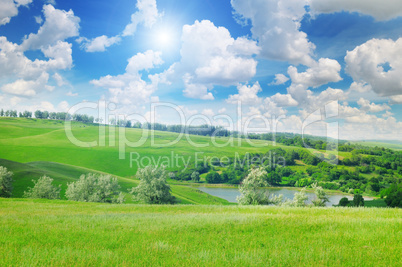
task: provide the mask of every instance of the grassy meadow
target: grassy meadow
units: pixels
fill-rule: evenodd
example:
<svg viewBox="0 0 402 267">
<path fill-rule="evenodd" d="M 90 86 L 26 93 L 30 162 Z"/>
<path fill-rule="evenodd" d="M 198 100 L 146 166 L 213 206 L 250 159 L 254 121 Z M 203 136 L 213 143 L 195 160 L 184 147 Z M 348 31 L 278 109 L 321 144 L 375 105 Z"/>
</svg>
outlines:
<svg viewBox="0 0 402 267">
<path fill-rule="evenodd" d="M 286 208 L 254 206 L 250 207 L 230 206 L 156 205 L 114 205 L 60 201 L 13 199 L 0 199 L 0 266 L 16 265 L 25 266 L 47 265 L 102 266 L 167 266 L 312 266 L 401 266 L 402 236 L 402 209 L 351 208 Z"/>
<path fill-rule="evenodd" d="M 135 161 L 130 167 L 130 152 L 139 153 L 141 157 L 152 157 L 157 161 L 159 157 L 171 157 L 171 153 L 181 156 L 194 162 L 196 153 L 201 153 L 199 157 L 225 156 L 234 157 L 236 152 L 241 155 L 266 151 L 272 144 L 268 141 L 252 140 L 253 143 L 266 146 L 264 148 L 251 146 L 246 140 L 235 139 L 233 146 L 228 143 L 229 138 L 218 138 L 216 142 L 224 147 L 217 148 L 213 145 L 209 137 L 191 135 L 189 140 L 184 137 L 174 145 L 167 147 L 163 146 L 177 139 L 178 134 L 174 133 L 155 131 L 154 136 L 155 144 L 152 145 L 152 141 L 149 137 L 144 144 L 139 147 L 126 147 L 125 159 L 119 159 L 119 128 L 107 126 L 105 134 L 99 134 L 99 126 L 72 122 L 72 133 L 80 141 L 87 142 L 105 140 L 106 144 L 93 147 L 79 147 L 73 144 L 66 136 L 63 121 L 14 118 L 0 118 L 0 158 L 24 163 L 40 161 L 64 163 L 69 165 L 83 167 L 123 177 L 133 177 L 138 167 Z M 125 132 L 125 137 L 131 142 L 135 142 L 141 139 L 143 131 L 139 129 L 123 128 Z M 205 147 L 194 147 L 191 142 L 204 146 Z M 184 165 L 180 159 L 179 164 Z M 150 137 L 150 132 L 145 131 Z M 289 149 L 287 146 L 279 146 Z"/>
<path fill-rule="evenodd" d="M 172 192 L 179 204 L 197 204 L 193 205 L 145 205 L 134 203 L 127 191 L 139 182 L 134 176 L 137 166 L 130 167 L 129 152 L 138 152 L 141 156 L 168 157 L 173 152 L 186 158 L 193 157 L 195 152 L 203 152 L 202 156 L 225 156 L 234 157 L 235 153 L 264 153 L 273 146 L 271 142 L 252 140 L 265 147 L 255 147 L 242 140 L 240 146 L 235 139 L 234 144 L 216 148 L 208 137 L 190 136 L 191 140 L 183 138 L 174 145 L 166 148 L 162 145 L 177 139 L 177 134 L 165 132 L 155 132 L 155 141 L 160 145 L 152 145 L 149 138 L 142 146 L 135 148 L 126 147 L 126 159 L 119 160 L 118 128 L 107 129 L 104 136 L 99 136 L 99 126 L 73 123 L 73 132 L 76 138 L 82 141 L 93 141 L 106 140 L 105 146 L 77 147 L 67 139 L 63 122 L 58 121 L 12 118 L 0 118 L 0 164 L 14 173 L 13 199 L 0 199 L 0 266 L 73 266 L 189 266 L 334 266 L 400 266 L 402 247 L 402 210 L 370 208 L 386 206 L 383 200 L 366 201 L 366 208 L 292 208 L 265 206 L 240 206 L 190 187 L 185 182 L 169 180 Z M 65 201 L 66 184 L 77 180 L 82 173 L 108 173 L 117 177 L 122 190 L 126 195 L 126 204 L 119 205 Z M 32 180 L 44 175 L 52 177 L 56 185 L 62 185 L 61 200 L 34 200 L 21 198 L 28 187 L 34 186 Z M 125 136 L 132 142 L 141 138 L 142 131 L 137 129 L 126 129 Z M 302 170 L 307 167 L 301 163 L 291 168 Z M 228 138 L 218 138 L 217 143 L 227 144 Z M 194 147 L 191 142 L 210 145 L 206 147 Z M 297 149 L 277 144 L 284 149 Z M 349 156 L 344 151 L 340 156 Z"/>
</svg>

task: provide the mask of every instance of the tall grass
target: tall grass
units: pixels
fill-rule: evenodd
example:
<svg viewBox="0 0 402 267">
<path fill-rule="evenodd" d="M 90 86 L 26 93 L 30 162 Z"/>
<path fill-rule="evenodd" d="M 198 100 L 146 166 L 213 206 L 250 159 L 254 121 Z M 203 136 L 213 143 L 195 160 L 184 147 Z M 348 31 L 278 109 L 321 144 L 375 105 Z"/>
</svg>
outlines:
<svg viewBox="0 0 402 267">
<path fill-rule="evenodd" d="M 296 208 L 180 205 L 176 206 L 124 205 L 111 205 L 62 201 L 0 199 L 0 266 L 72 265 L 77 266 L 159 266 L 163 265 L 174 266 L 340 266 L 401 266 L 402 238 L 402 211 L 397 209 L 353 208 Z"/>
</svg>

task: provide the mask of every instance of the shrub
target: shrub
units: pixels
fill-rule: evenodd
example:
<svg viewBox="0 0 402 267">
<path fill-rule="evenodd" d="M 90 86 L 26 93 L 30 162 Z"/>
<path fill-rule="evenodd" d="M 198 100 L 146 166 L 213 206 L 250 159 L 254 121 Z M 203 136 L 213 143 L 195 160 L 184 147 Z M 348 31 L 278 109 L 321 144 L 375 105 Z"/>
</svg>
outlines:
<svg viewBox="0 0 402 267">
<path fill-rule="evenodd" d="M 124 196 L 120 191 L 120 187 L 118 183 L 117 179 L 109 175 L 101 175 L 90 173 L 86 175 L 81 175 L 80 179 L 77 181 L 69 184 L 66 193 L 66 197 L 70 200 L 77 201 L 90 202 L 113 203 L 124 203 Z"/>
<path fill-rule="evenodd" d="M 206 178 L 207 183 L 221 183 L 222 181 L 221 177 L 219 173 L 212 171 L 214 172 L 211 172 L 207 174 L 205 180 Z"/>
<path fill-rule="evenodd" d="M 140 183 L 137 187 L 133 187 L 130 192 L 133 196 L 133 200 L 144 202 L 150 204 L 167 204 L 175 202 L 175 198 L 171 195 L 170 191 L 171 191 L 170 187 L 166 181 L 167 177 L 167 173 L 164 168 L 160 168 L 152 166 L 148 166 L 142 169 L 138 169 L 136 177 L 140 179 Z"/>
<path fill-rule="evenodd" d="M 32 188 L 28 188 L 28 191 L 24 192 L 24 197 L 29 198 L 35 198 L 56 199 L 60 199 L 60 194 L 61 188 L 56 186 L 52 185 L 53 180 L 49 177 L 45 176 L 41 177 L 37 180 L 38 181 L 32 180 L 35 186 Z"/>
<path fill-rule="evenodd" d="M 347 197 L 344 197 L 340 199 L 338 206 L 340 206 L 345 207 L 349 205 L 349 201 Z"/>
<path fill-rule="evenodd" d="M 387 205 L 388 206 L 393 207 L 397 207 L 402 208 L 402 185 L 400 184 L 398 185 L 394 184 L 387 190 L 386 195 L 385 201 Z"/>
<path fill-rule="evenodd" d="M 267 173 L 263 167 L 251 169 L 249 173 L 243 181 L 239 187 L 239 190 L 242 196 L 237 197 L 237 201 L 238 201 L 240 205 L 259 205 L 278 204 L 282 202 L 283 195 L 270 197 L 269 193 L 261 189 L 261 188 L 269 185 L 266 181 Z"/>
<path fill-rule="evenodd" d="M 352 205 L 356 207 L 363 206 L 364 206 L 364 199 L 362 195 L 360 194 L 355 194 L 352 202 Z"/>
<path fill-rule="evenodd" d="M 317 186 L 316 182 L 315 184 L 312 185 L 312 187 L 314 190 L 316 197 L 314 200 L 312 200 L 313 205 L 317 207 L 324 207 L 327 205 L 324 203 L 329 202 L 329 200 L 325 192 L 321 186 Z"/>
<path fill-rule="evenodd" d="M 0 166 L 0 197 L 11 197 L 13 188 L 12 182 L 13 184 L 13 177 L 12 179 L 13 173 L 8 171 L 6 167 Z"/>
<path fill-rule="evenodd" d="M 194 171 L 191 175 L 191 180 L 194 182 L 198 182 L 200 179 L 200 174 L 196 171 Z"/>
</svg>

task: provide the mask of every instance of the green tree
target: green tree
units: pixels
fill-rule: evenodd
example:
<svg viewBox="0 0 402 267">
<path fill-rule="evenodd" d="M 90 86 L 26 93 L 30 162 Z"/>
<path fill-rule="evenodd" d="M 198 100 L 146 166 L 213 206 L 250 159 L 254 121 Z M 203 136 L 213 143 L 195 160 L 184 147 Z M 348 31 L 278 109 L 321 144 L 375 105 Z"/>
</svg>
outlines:
<svg viewBox="0 0 402 267">
<path fill-rule="evenodd" d="M 221 183 L 222 181 L 221 177 L 219 173 L 213 171 L 213 172 L 208 173 L 206 177 L 207 184 L 208 183 Z"/>
<path fill-rule="evenodd" d="M 0 166 L 0 197 L 11 197 L 13 188 L 12 182 L 13 184 L 13 177 L 12 179 L 13 173 L 8 171 L 6 167 Z"/>
<path fill-rule="evenodd" d="M 306 203 L 306 202 L 308 199 L 308 197 L 305 192 L 306 190 L 305 186 L 300 192 L 296 192 L 294 195 L 294 197 L 291 206 L 298 207 L 303 207 L 307 206 Z"/>
<path fill-rule="evenodd" d="M 141 181 L 137 187 L 133 187 L 130 192 L 133 196 L 133 200 L 144 202 L 150 204 L 171 204 L 175 202 L 175 198 L 170 194 L 171 190 L 169 186 L 166 181 L 168 175 L 164 168 L 151 166 L 148 166 L 142 169 L 138 169 L 136 176 Z"/>
<path fill-rule="evenodd" d="M 394 184 L 386 191 L 385 196 L 386 196 L 385 201 L 387 205 L 388 206 L 393 207 L 397 207 L 402 208 L 402 184 L 396 185 L 398 184 Z"/>
<path fill-rule="evenodd" d="M 355 194 L 352 202 L 353 206 L 359 207 L 360 206 L 364 206 L 364 199 L 362 195 L 360 194 Z"/>
<path fill-rule="evenodd" d="M 116 178 L 115 178 L 110 175 L 101 175 L 90 173 L 85 175 L 81 175 L 79 180 L 75 182 L 69 183 L 66 191 L 66 195 L 67 199 L 75 201 L 91 202 L 114 203 L 124 203 L 124 196 L 120 191 L 120 187 Z"/>
<path fill-rule="evenodd" d="M 269 185 L 266 180 L 267 174 L 266 170 L 262 167 L 259 168 L 255 168 L 251 169 L 249 173 L 239 186 L 239 190 L 241 194 L 237 199 L 240 205 L 259 205 L 278 204 L 282 201 L 283 195 L 270 197 L 269 193 L 261 188 Z"/>
<path fill-rule="evenodd" d="M 344 197 L 340 199 L 338 206 L 340 206 L 345 207 L 349 205 L 349 201 L 347 197 Z"/>
<path fill-rule="evenodd" d="M 195 171 L 191 174 L 191 180 L 194 182 L 199 182 L 200 178 L 199 172 Z"/>
<path fill-rule="evenodd" d="M 24 197 L 29 198 L 34 198 L 55 199 L 60 199 L 60 194 L 61 188 L 56 186 L 52 185 L 53 179 L 49 177 L 45 176 L 41 177 L 37 180 L 38 181 L 32 180 L 35 186 L 32 188 L 28 188 L 28 191 L 24 192 Z"/>
<path fill-rule="evenodd" d="M 327 195 L 321 186 L 317 186 L 317 183 L 313 184 L 312 185 L 313 190 L 314 188 L 314 192 L 316 196 L 316 198 L 312 200 L 313 205 L 317 207 L 325 207 L 327 202 L 329 202 Z"/>
</svg>

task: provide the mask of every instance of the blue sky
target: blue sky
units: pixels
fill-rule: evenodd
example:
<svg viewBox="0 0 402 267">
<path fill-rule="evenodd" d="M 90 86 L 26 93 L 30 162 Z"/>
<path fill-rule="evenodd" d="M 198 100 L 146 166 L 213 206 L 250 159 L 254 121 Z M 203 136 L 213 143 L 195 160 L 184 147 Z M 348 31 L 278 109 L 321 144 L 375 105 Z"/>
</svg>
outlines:
<svg viewBox="0 0 402 267">
<path fill-rule="evenodd" d="M 248 120 L 255 127 L 262 127 L 262 119 L 276 120 L 276 130 L 299 133 L 304 132 L 320 135 L 328 135 L 345 139 L 402 139 L 402 31 L 402 2 L 395 0 L 385 1 L 331 0 L 152 0 L 86 1 L 0 0 L 0 102 L 3 109 L 65 111 L 84 101 L 96 102 L 101 101 L 116 103 L 114 114 L 138 114 L 149 120 L 151 116 L 157 121 L 167 123 L 203 122 L 191 116 L 202 117 L 211 123 L 237 130 L 222 115 L 230 116 L 234 125 Z M 336 109 L 339 131 L 329 134 L 325 116 L 317 116 L 316 111 L 331 113 L 328 109 Z M 151 109 L 151 104 L 168 102 L 178 107 L 186 117 L 186 121 L 179 121 L 172 108 Z M 240 116 L 237 111 L 240 102 L 242 107 Z M 305 126 L 315 116 L 315 123 Z"/>
</svg>

